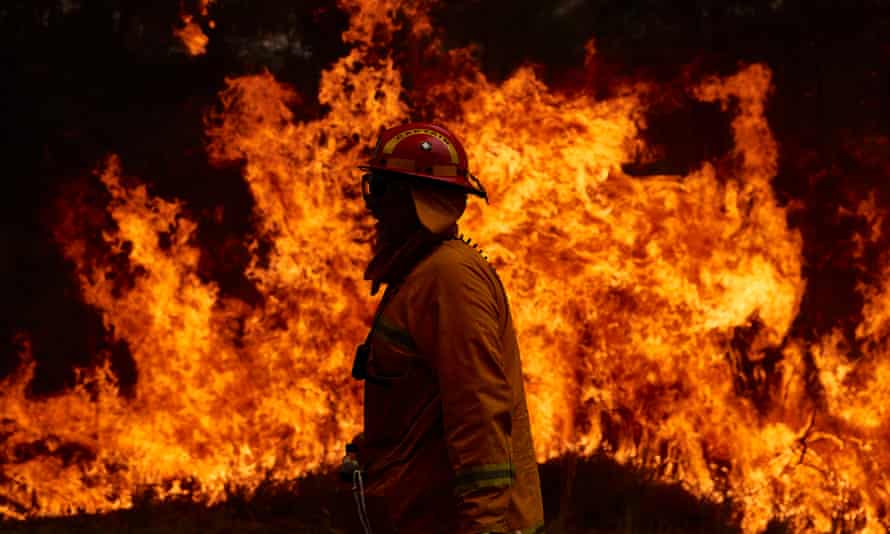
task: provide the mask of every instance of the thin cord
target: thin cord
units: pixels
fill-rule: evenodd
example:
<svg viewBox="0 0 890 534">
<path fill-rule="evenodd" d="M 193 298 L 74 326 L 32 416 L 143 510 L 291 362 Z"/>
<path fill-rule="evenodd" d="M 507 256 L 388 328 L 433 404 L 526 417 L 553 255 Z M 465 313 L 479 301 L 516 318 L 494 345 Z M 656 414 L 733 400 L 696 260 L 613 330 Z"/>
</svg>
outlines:
<svg viewBox="0 0 890 534">
<path fill-rule="evenodd" d="M 353 496 L 358 509 L 359 518 L 365 534 L 372 534 L 364 494 L 363 483 L 360 469 L 356 469 L 353 473 Z"/>
</svg>

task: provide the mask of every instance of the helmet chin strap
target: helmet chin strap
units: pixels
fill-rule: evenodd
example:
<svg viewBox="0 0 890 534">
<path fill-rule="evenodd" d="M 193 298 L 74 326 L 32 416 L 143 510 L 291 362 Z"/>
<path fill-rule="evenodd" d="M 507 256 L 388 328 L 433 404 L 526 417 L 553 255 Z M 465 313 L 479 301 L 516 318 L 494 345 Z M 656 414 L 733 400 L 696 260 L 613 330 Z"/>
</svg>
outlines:
<svg viewBox="0 0 890 534">
<path fill-rule="evenodd" d="M 480 193 L 480 195 L 485 201 L 488 206 L 489 203 L 489 199 L 486 191 L 483 185 L 479 179 L 474 175 L 470 173 L 466 173 L 468 178 L 476 186 Z"/>
</svg>

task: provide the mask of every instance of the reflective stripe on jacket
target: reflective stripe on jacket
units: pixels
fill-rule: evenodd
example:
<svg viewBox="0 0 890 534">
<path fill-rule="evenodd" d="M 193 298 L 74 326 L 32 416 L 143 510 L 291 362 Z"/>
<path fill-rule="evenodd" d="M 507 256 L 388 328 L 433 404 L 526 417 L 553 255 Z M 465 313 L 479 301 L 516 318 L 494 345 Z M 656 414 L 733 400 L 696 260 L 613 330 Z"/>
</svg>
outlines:
<svg viewBox="0 0 890 534">
<path fill-rule="evenodd" d="M 359 455 L 367 473 L 367 493 L 382 499 L 393 526 L 400 532 L 475 534 L 489 532 L 544 532 L 541 492 L 524 391 L 519 350 L 505 291 L 495 271 L 475 250 L 462 241 L 453 238 L 442 243 L 418 262 L 402 281 L 388 287 L 372 330 L 365 388 L 365 426 Z"/>
</svg>

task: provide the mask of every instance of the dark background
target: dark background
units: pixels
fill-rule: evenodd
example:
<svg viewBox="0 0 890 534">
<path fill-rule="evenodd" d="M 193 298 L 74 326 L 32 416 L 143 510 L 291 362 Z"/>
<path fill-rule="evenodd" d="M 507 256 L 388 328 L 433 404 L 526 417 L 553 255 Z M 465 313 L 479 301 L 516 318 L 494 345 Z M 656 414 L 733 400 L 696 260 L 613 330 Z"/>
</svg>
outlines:
<svg viewBox="0 0 890 534">
<path fill-rule="evenodd" d="M 0 196 L 0 377 L 19 365 L 23 332 L 31 340 L 38 369 L 29 389 L 32 395 L 49 395 L 73 383 L 73 367 L 89 365 L 108 353 L 127 393 L 139 375 L 125 344 L 111 344 L 96 311 L 83 304 L 71 265 L 65 261 L 52 235 L 63 219 L 71 226 L 64 231 L 88 235 L 98 257 L 104 255 L 99 232 L 110 223 L 103 214 L 104 193 L 91 173 L 109 152 L 121 155 L 126 173 L 147 181 L 155 195 L 183 199 L 189 213 L 200 221 L 198 237 L 202 244 L 201 275 L 218 283 L 224 292 L 254 303 L 261 297 L 241 273 L 249 258 L 242 244 L 252 230 L 250 198 L 237 166 L 211 168 L 204 153 L 202 117 L 227 77 L 266 70 L 297 88 L 304 100 L 296 111 L 300 120 L 325 113 L 315 98 L 320 72 L 349 50 L 339 37 L 349 19 L 332 1 L 219 0 L 210 11 L 216 29 L 204 28 L 210 38 L 207 54 L 191 58 L 172 33 L 182 11 L 196 8 L 178 1 L 141 3 L 118 0 L 6 1 L 0 9 L 0 68 L 3 133 L 3 192 Z M 867 233 L 868 219 L 856 214 L 857 205 L 873 191 L 880 210 L 886 213 L 890 198 L 890 2 L 720 1 L 677 2 L 670 0 L 448 1 L 433 9 L 432 18 L 448 48 L 474 44 L 484 73 L 492 80 L 503 80 L 518 66 L 532 62 L 544 80 L 558 91 L 588 91 L 607 98 L 619 79 L 643 78 L 664 83 L 664 96 L 653 104 L 646 136 L 660 154 L 650 172 L 683 172 L 704 159 L 717 160 L 731 147 L 727 116 L 711 105 L 693 103 L 683 91 L 684 80 L 710 73 L 727 74 L 750 62 L 763 62 L 773 70 L 775 91 L 768 103 L 768 119 L 780 145 L 780 170 L 773 183 L 778 199 L 789 208 L 789 223 L 803 233 L 807 291 L 792 336 L 811 339 L 840 326 L 847 335 L 852 359 L 861 351 L 853 333 L 861 317 L 862 298 L 855 290 L 857 282 L 874 283 L 887 250 L 886 236 L 857 253 L 853 237 Z M 404 31 L 395 40 L 391 53 L 408 72 L 416 56 L 416 42 Z M 60 215 L 77 198 L 94 207 L 72 221 Z M 584 43 L 596 38 L 597 57 L 590 69 L 584 69 Z M 206 215 L 223 203 L 227 207 L 222 221 Z M 408 75 L 407 98 L 422 87 Z"/>
</svg>

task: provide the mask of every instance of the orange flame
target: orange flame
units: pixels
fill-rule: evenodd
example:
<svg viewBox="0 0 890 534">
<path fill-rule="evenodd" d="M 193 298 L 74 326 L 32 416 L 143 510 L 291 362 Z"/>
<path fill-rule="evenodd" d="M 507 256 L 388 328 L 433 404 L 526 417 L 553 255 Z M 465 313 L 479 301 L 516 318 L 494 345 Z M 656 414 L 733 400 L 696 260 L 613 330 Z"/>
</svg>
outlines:
<svg viewBox="0 0 890 534">
<path fill-rule="evenodd" d="M 182 17 L 183 27 L 174 29 L 174 33 L 182 42 L 191 56 L 206 54 L 206 47 L 209 42 L 209 38 L 204 33 L 199 24 L 197 24 L 189 14 Z"/>
<path fill-rule="evenodd" d="M 174 28 L 174 33 L 182 42 L 189 54 L 193 56 L 205 54 L 209 39 L 203 31 L 201 27 L 191 14 L 183 13 L 181 16 L 182 27 Z M 202 17 L 207 17 L 210 4 L 215 0 L 199 0 L 199 12 Z M 214 20 L 210 20 L 208 24 L 212 29 L 215 25 Z"/>
<path fill-rule="evenodd" d="M 441 100 L 439 119 L 463 136 L 475 172 L 484 180 L 493 202 L 486 209 L 472 202 L 461 225 L 485 247 L 509 291 L 523 355 L 537 454 L 541 461 L 572 451 L 587 455 L 603 449 L 620 462 L 642 466 L 698 495 L 717 501 L 733 500 L 746 533 L 761 531 L 772 517 L 788 518 L 798 531 L 828 531 L 840 521 L 864 532 L 881 532 L 888 498 L 890 362 L 884 340 L 890 327 L 890 267 L 880 285 L 860 287 L 867 303 L 857 335 L 866 342 L 867 356 L 851 361 L 836 334 L 812 344 L 788 336 L 803 294 L 800 235 L 789 228 L 769 184 L 777 169 L 778 148 L 763 114 L 772 76 L 764 65 L 749 65 L 731 77 L 705 79 L 689 90 L 700 101 L 719 103 L 730 117 L 735 146 L 727 161 L 705 163 L 686 176 L 628 177 L 620 167 L 641 150 L 647 85 L 628 85 L 609 100 L 553 92 L 526 67 L 502 83 L 490 82 L 471 65 L 467 74 L 429 88 L 429 101 Z M 20 444 L 45 442 L 50 452 L 3 466 L 0 513 L 16 517 L 102 511 L 129 506 L 139 487 L 159 484 L 162 497 L 184 492 L 183 481 L 198 481 L 202 500 L 216 502 L 230 483 L 254 488 L 266 477 L 284 481 L 336 463 L 343 444 L 359 430 L 359 388 L 349 377 L 352 349 L 366 331 L 373 305 L 359 276 L 368 258 L 368 222 L 359 198 L 355 168 L 381 128 L 409 119 L 412 110 L 402 97 L 402 76 L 391 58 L 373 55 L 381 29 L 395 31 L 389 7 L 343 0 L 353 19 L 343 38 L 355 48 L 323 73 L 318 98 L 330 111 L 317 121 L 294 122 L 298 95 L 267 73 L 227 80 L 221 111 L 207 116 L 208 152 L 213 162 L 243 161 L 262 236 L 273 244 L 268 259 L 253 261 L 247 271 L 265 298 L 255 308 L 227 296 L 197 275 L 196 225 L 177 203 L 152 197 L 142 185 L 124 186 L 120 161 L 110 158 L 100 175 L 113 200 L 107 209 L 118 227 L 103 238 L 141 273 L 124 296 L 116 292 L 76 239 L 60 243 L 77 267 L 85 301 L 101 310 L 107 329 L 130 346 L 140 374 L 133 399 L 120 397 L 108 366 L 83 374 L 75 390 L 45 400 L 28 400 L 23 391 L 34 366 L 26 365 L 0 388 L 9 436 L 1 445 L 7 457 Z M 422 8 L 409 11 L 416 35 L 433 33 Z M 77 444 L 84 452 L 74 463 L 52 453 L 63 444 Z M 808 367 L 815 366 L 822 396 L 810 393 Z M 880 229 L 874 203 L 861 206 Z M 771 370 L 763 364 L 769 351 L 780 354 Z M 444 116 L 445 104 L 457 104 L 458 116 Z"/>
</svg>

